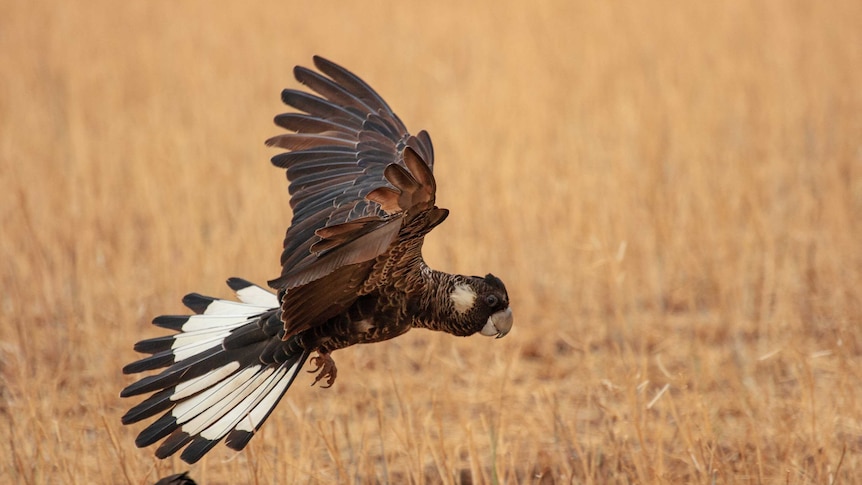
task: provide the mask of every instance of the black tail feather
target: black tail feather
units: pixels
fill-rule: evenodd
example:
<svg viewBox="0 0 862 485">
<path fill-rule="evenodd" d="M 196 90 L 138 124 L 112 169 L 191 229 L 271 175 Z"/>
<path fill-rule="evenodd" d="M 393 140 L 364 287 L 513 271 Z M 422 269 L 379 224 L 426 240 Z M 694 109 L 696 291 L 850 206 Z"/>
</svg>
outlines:
<svg viewBox="0 0 862 485">
<path fill-rule="evenodd" d="M 160 373 L 139 379 L 122 390 L 121 397 L 128 397 L 153 392 L 151 396 L 129 410 L 122 418 L 123 424 L 130 424 L 164 413 L 140 433 L 136 440 L 137 447 L 145 447 L 164 439 L 155 454 L 163 459 L 184 448 L 180 458 L 193 464 L 226 436 L 228 447 L 238 450 L 243 448 L 268 417 L 306 361 L 308 354 L 294 340 L 282 341 L 283 329 L 279 314 L 279 302 L 275 295 L 242 279 L 232 278 L 227 282 L 242 302 L 232 302 L 190 293 L 182 301 L 197 314 L 189 316 L 161 316 L 153 320 L 154 324 L 180 333 L 139 341 L 134 350 L 151 355 L 125 366 L 123 372 L 128 374 L 164 368 Z"/>
</svg>

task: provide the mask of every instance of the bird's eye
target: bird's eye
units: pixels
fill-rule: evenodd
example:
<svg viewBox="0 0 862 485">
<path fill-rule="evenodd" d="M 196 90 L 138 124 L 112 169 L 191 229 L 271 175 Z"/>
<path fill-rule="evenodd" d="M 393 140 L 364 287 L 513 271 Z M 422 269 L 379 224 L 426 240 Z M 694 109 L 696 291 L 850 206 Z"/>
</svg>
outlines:
<svg viewBox="0 0 862 485">
<path fill-rule="evenodd" d="M 491 295 L 486 296 L 485 300 L 487 305 L 490 307 L 494 307 L 498 304 L 499 300 L 498 299 L 495 295 L 491 294 Z"/>
</svg>

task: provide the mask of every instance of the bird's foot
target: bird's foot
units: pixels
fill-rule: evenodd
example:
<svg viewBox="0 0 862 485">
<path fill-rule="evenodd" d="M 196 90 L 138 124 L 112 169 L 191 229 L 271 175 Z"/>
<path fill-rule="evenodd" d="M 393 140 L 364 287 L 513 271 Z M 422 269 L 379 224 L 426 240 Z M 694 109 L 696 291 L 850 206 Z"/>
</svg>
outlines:
<svg viewBox="0 0 862 485">
<path fill-rule="evenodd" d="M 324 388 L 328 388 L 332 386 L 337 376 L 337 369 L 334 361 L 331 357 L 329 352 L 324 352 L 318 351 L 318 356 L 312 358 L 311 361 L 312 365 L 316 365 L 316 368 L 307 372 L 314 373 L 319 371 L 319 373 L 312 384 L 312 386 L 326 377 L 326 385 L 321 386 Z"/>
</svg>

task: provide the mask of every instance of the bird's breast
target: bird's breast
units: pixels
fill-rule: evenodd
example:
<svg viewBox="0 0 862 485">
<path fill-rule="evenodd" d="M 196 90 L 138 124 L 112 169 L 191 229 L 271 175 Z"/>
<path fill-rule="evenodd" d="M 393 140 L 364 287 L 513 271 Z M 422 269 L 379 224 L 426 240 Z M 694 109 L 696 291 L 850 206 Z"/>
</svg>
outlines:
<svg viewBox="0 0 862 485">
<path fill-rule="evenodd" d="M 351 323 L 351 331 L 356 334 L 363 334 L 371 332 L 375 327 L 374 318 L 365 318 Z"/>
<path fill-rule="evenodd" d="M 409 322 L 405 323 L 396 318 L 386 318 L 380 315 L 376 315 L 372 317 L 368 317 L 351 322 L 350 327 L 351 338 L 354 343 L 369 343 L 378 342 L 390 339 L 405 333 L 410 327 Z"/>
</svg>

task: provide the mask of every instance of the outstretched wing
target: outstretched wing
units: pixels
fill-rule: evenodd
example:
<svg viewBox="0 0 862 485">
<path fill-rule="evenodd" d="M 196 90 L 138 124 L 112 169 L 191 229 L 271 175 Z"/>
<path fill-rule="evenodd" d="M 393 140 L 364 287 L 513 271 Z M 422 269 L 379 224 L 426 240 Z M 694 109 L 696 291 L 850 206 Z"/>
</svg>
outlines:
<svg viewBox="0 0 862 485">
<path fill-rule="evenodd" d="M 301 112 L 277 115 L 275 124 L 295 132 L 272 137 L 266 144 L 291 151 L 274 156 L 271 162 L 287 171 L 293 218 L 284 241 L 281 276 L 269 282 L 271 287 L 288 292 L 283 299 L 283 317 L 290 334 L 317 324 L 347 308 L 358 297 L 358 290 L 371 271 L 374 260 L 396 242 L 403 224 L 434 207 L 436 185 L 433 175 L 433 146 L 425 130 L 412 137 L 398 117 L 378 94 L 360 78 L 334 63 L 315 55 L 314 62 L 320 73 L 299 66 L 294 69 L 295 78 L 318 95 L 286 88 L 282 93 L 283 101 Z M 436 214 L 438 224 L 446 214 Z"/>
</svg>

